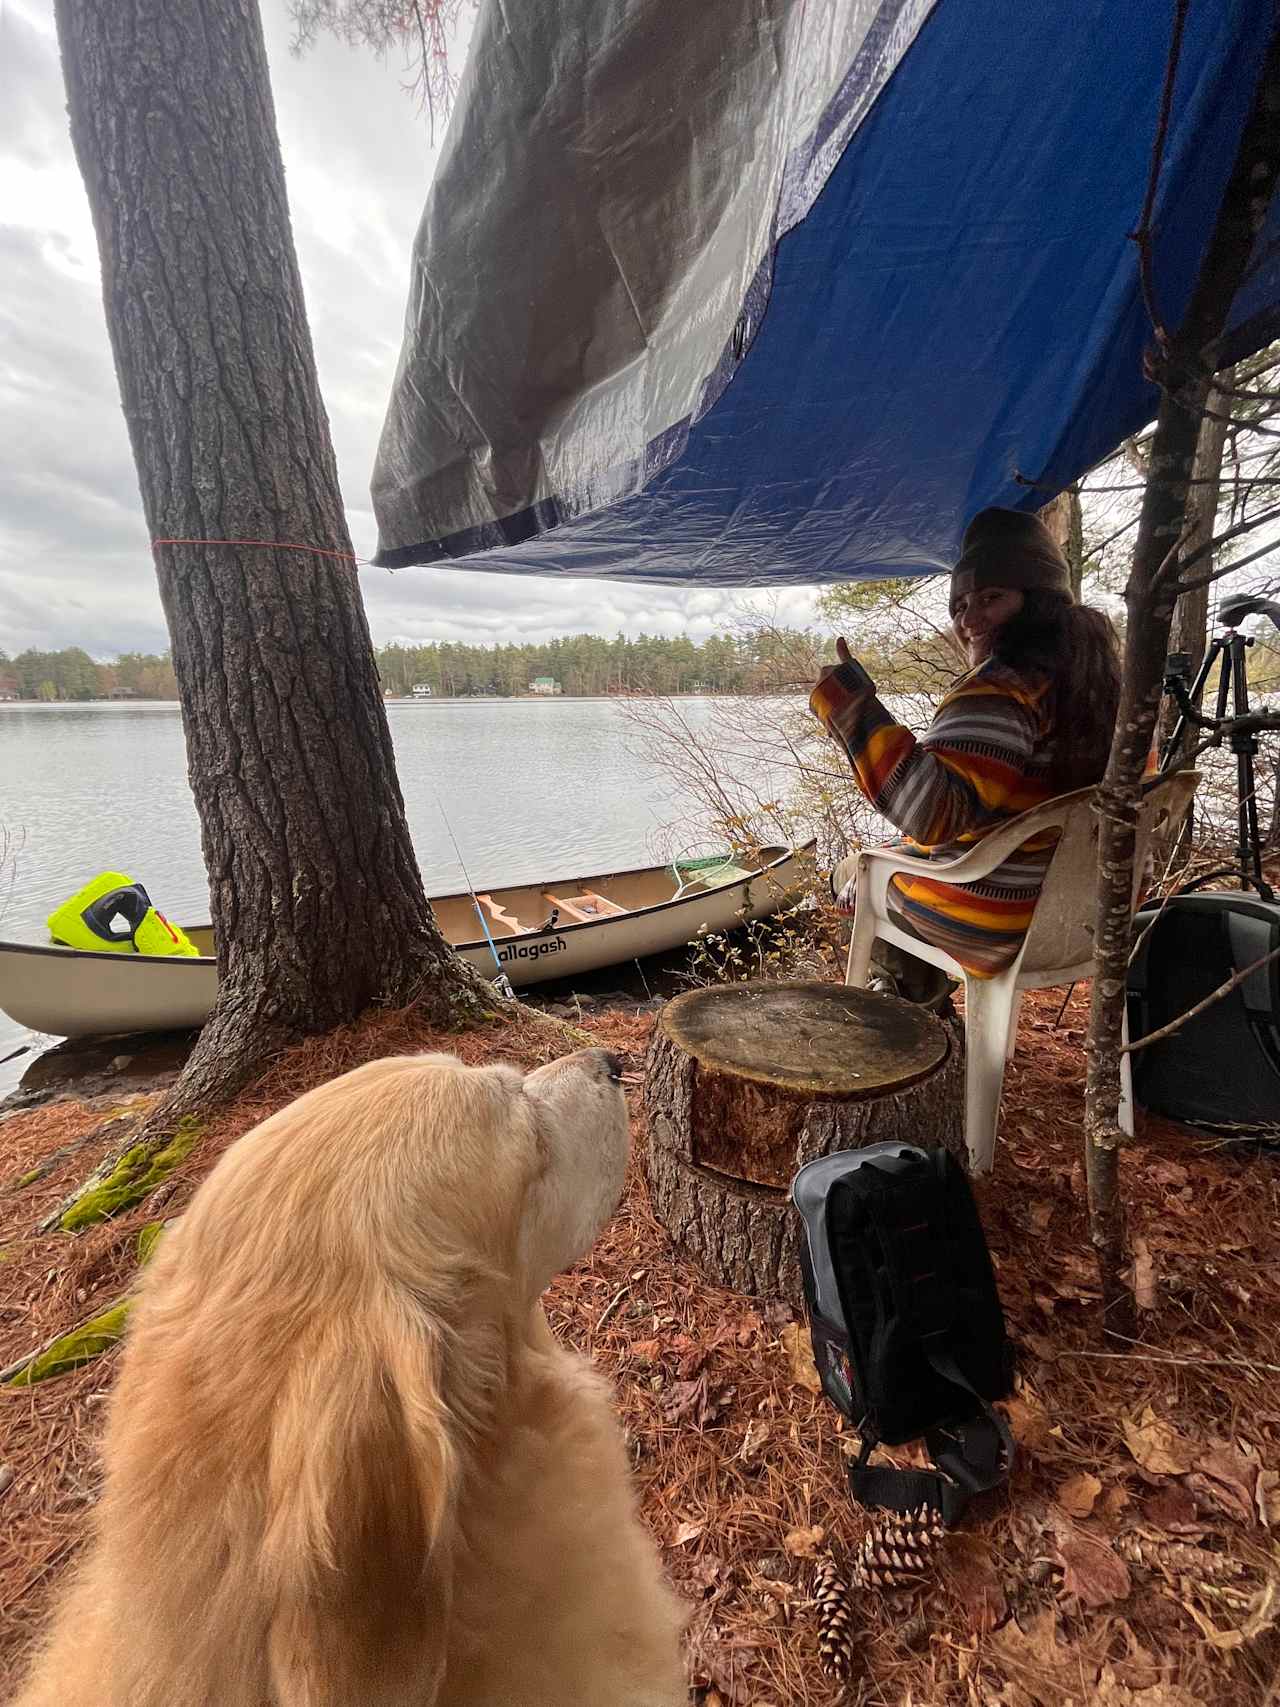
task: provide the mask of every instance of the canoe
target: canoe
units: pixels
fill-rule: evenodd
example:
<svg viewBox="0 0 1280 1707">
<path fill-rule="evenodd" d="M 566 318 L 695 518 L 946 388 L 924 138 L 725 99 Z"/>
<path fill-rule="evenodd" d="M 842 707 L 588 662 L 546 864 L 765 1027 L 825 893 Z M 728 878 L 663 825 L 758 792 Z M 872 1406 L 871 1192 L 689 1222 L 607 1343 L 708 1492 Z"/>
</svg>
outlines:
<svg viewBox="0 0 1280 1707">
<path fill-rule="evenodd" d="M 812 862 L 812 843 L 800 848 L 768 846 L 722 859 L 552 879 L 542 882 L 433 897 L 431 903 L 442 932 L 460 956 L 491 980 L 501 968 L 515 988 L 576 976 L 691 943 L 700 933 L 722 931 L 771 914 L 798 889 Z M 208 1016 L 217 992 L 217 968 L 210 925 L 183 926 L 201 953 L 196 957 L 172 958 L 77 950 L 48 944 L 0 942 L 0 1009 L 17 1023 L 41 1034 L 75 1037 L 199 1027 Z M 491 943 L 480 925 L 481 910 Z"/>
</svg>

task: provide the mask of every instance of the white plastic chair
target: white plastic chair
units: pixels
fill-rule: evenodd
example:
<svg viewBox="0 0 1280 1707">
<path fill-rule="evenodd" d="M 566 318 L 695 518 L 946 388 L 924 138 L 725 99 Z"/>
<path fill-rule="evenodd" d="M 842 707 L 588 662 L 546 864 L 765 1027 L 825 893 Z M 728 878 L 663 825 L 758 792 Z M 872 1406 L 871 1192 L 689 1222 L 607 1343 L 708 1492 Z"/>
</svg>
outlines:
<svg viewBox="0 0 1280 1707">
<path fill-rule="evenodd" d="M 856 862 L 856 908 L 845 983 L 864 988 L 868 979 L 874 942 L 879 938 L 965 982 L 966 1086 L 965 1133 L 971 1171 L 985 1174 L 992 1166 L 1005 1065 L 1014 1049 L 1021 992 L 1087 979 L 1092 973 L 1098 824 L 1093 808 L 1094 788 L 1061 795 L 1009 821 L 953 860 L 933 863 L 892 848 L 862 848 Z M 1062 828 L 1026 937 L 1012 965 L 986 980 L 969 975 L 946 951 L 913 936 L 894 924 L 888 912 L 887 894 L 892 877 L 907 874 L 958 884 L 980 881 L 1033 836 L 1053 827 Z M 1172 816 L 1181 819 L 1199 781 L 1198 773 L 1187 771 L 1163 779 L 1144 795 L 1138 818 L 1134 902 L 1154 831 Z M 1129 1055 L 1122 1056 L 1120 1124 L 1127 1134 L 1134 1130 Z"/>
</svg>

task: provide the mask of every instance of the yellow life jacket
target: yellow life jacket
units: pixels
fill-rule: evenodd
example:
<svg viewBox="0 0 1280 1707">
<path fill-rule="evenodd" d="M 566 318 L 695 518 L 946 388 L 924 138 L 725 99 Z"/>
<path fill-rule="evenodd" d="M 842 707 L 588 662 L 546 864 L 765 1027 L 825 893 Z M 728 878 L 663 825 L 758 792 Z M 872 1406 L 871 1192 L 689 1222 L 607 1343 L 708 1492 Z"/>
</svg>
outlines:
<svg viewBox="0 0 1280 1707">
<path fill-rule="evenodd" d="M 135 953 L 157 956 L 196 956 L 200 951 L 180 929 L 172 924 L 153 906 L 144 887 L 125 874 L 104 871 L 48 916 L 47 926 L 55 942 L 75 949 L 103 952 Z"/>
</svg>

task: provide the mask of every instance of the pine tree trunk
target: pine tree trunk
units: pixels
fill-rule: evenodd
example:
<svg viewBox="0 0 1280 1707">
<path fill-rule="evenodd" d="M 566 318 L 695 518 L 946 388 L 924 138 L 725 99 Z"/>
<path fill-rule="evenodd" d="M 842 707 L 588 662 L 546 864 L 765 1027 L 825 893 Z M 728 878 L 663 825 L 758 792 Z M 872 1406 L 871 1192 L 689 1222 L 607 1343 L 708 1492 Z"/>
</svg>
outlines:
<svg viewBox="0 0 1280 1707">
<path fill-rule="evenodd" d="M 1186 508 L 1184 551 L 1189 554 L 1207 545 L 1214 536 L 1220 488 L 1221 468 L 1231 402 L 1214 387 L 1206 400 L 1207 413 L 1201 421 Z M 1207 641 L 1209 586 L 1199 586 L 1180 596 L 1174 610 L 1167 651 L 1188 654 L 1193 682 L 1204 658 Z M 1158 861 L 1163 865 L 1186 859 L 1194 828 L 1194 802 L 1190 802 L 1182 822 L 1169 822 L 1154 849 Z M 1179 715 L 1176 703 L 1166 699 L 1162 711 L 1159 741 L 1162 748 L 1171 736 Z M 1188 724 L 1179 746 L 1183 753 L 1193 750 L 1197 731 Z M 1202 559 L 1201 570 L 1207 572 L 1213 565 L 1213 558 Z M 1229 386 L 1233 369 L 1221 376 Z"/>
<path fill-rule="evenodd" d="M 305 312 L 256 0 L 56 0 L 73 139 L 98 233 L 106 314 L 149 529 L 153 539 L 282 540 L 347 555 L 351 550 Z M 394 769 L 392 746 L 354 564 L 335 554 L 205 545 L 160 545 L 154 554 L 175 669 L 218 943 L 219 1000 L 177 1090 L 172 1113 L 224 1096 L 285 1040 L 348 1020 L 374 1000 L 422 1001 L 432 1019 L 457 1019 L 494 1005 L 486 986 L 447 949 L 426 904 Z"/>
<path fill-rule="evenodd" d="M 1189 554 L 1208 545 L 1214 536 L 1220 492 L 1221 472 L 1231 400 L 1214 386 L 1207 399 L 1205 416 L 1201 421 L 1186 508 L 1185 551 Z M 1193 680 L 1200 667 L 1206 652 L 1209 586 L 1196 587 L 1177 599 L 1169 642 L 1169 651 L 1188 654 Z M 1176 703 L 1168 700 L 1163 707 L 1161 738 L 1163 743 L 1171 735 L 1179 714 Z M 1229 387 L 1234 384 L 1234 369 L 1229 368 L 1218 380 Z M 1189 729 L 1183 743 L 1187 749 L 1194 745 L 1194 731 Z M 1213 567 L 1213 557 L 1201 560 L 1202 573 Z"/>
<path fill-rule="evenodd" d="M 1076 602 L 1081 602 L 1084 561 L 1084 537 L 1082 508 L 1079 485 L 1073 485 L 1067 488 L 1040 511 L 1040 516 L 1067 558 L 1072 595 Z"/>
<path fill-rule="evenodd" d="M 1119 1189 L 1119 1069 L 1130 940 L 1136 817 L 1140 786 L 1155 727 L 1176 592 L 1177 569 L 1199 432 L 1213 373 L 1220 365 L 1215 353 L 1280 171 L 1280 32 L 1274 31 L 1253 106 L 1185 319 L 1155 360 L 1164 388 L 1149 456 L 1149 473 L 1125 598 L 1127 610 L 1121 703 L 1109 763 L 1099 793 L 1100 826 L 1094 973 L 1088 1039 L 1085 1126 L 1091 1233 L 1102 1279 L 1105 1327 L 1109 1333 L 1130 1338 L 1135 1330 L 1133 1299 L 1123 1279 L 1125 1256 L 1124 1208 Z M 1202 559 L 1191 576 L 1206 572 Z"/>
</svg>

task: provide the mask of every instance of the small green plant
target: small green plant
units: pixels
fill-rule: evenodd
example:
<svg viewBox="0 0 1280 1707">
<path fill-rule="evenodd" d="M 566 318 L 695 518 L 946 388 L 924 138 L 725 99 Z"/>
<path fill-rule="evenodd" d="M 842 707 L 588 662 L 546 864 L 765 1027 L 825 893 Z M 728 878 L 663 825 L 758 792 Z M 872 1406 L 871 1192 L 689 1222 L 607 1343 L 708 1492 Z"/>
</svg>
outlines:
<svg viewBox="0 0 1280 1707">
<path fill-rule="evenodd" d="M 729 931 L 701 931 L 690 946 L 687 978 L 692 985 L 705 985 L 765 980 L 778 982 L 830 978 L 832 969 L 821 954 L 815 930 L 816 909 L 802 907 L 764 919 L 749 920 L 740 928 Z"/>
</svg>

